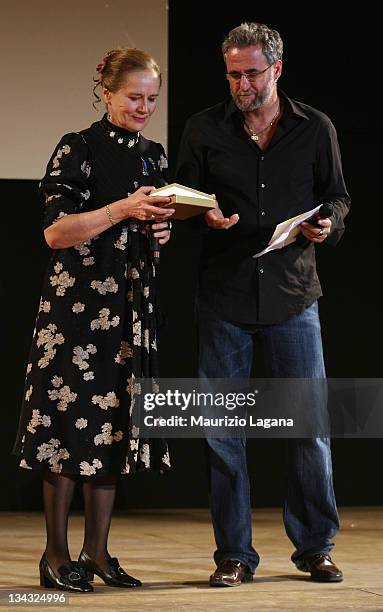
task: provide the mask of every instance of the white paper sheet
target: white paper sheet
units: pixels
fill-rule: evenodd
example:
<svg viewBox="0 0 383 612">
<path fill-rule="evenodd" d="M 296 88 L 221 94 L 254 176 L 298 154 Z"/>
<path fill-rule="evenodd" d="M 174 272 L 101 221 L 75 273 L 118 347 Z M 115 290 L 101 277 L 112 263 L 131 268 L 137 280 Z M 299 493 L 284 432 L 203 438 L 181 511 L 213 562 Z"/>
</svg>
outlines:
<svg viewBox="0 0 383 612">
<path fill-rule="evenodd" d="M 295 241 L 300 230 L 297 226 L 302 222 L 314 215 L 320 209 L 320 205 L 313 209 L 300 214 L 294 217 L 282 222 L 277 225 L 272 237 L 271 238 L 267 247 L 260 252 L 252 256 L 255 258 L 259 257 L 270 251 L 282 248 Z"/>
</svg>

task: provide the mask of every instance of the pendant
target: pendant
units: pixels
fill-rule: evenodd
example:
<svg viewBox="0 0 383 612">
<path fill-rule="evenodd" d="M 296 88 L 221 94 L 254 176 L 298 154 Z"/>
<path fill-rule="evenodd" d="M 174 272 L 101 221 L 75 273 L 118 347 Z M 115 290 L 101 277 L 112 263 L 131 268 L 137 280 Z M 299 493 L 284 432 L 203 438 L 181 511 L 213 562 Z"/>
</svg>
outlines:
<svg viewBox="0 0 383 612">
<path fill-rule="evenodd" d="M 259 136 L 255 133 L 252 133 L 251 135 L 251 139 L 254 141 L 258 141 L 259 140 Z"/>
</svg>

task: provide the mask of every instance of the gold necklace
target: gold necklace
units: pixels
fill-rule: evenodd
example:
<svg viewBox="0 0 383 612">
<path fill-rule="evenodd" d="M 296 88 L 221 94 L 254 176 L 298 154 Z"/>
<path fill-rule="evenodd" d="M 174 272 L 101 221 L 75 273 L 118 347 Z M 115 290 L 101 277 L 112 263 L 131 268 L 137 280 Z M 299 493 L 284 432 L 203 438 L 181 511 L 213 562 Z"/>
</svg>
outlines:
<svg viewBox="0 0 383 612">
<path fill-rule="evenodd" d="M 249 133 L 252 140 L 256 142 L 259 140 L 259 136 L 272 126 L 275 122 L 279 115 L 280 111 L 280 107 L 279 104 L 276 112 L 270 123 L 264 128 L 258 132 L 255 132 L 252 130 L 250 128 L 246 121 L 245 120 L 245 125 Z"/>
</svg>

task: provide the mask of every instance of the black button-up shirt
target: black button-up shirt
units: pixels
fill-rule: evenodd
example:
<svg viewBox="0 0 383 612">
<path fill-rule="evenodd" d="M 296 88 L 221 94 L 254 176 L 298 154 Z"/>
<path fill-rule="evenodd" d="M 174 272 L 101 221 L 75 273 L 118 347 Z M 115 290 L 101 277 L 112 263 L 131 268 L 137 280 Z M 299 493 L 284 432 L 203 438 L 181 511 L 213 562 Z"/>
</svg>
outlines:
<svg viewBox="0 0 383 612">
<path fill-rule="evenodd" d="M 279 91 L 284 110 L 269 146 L 263 152 L 243 129 L 243 116 L 231 100 L 212 107 L 191 117 L 186 124 L 179 152 L 176 180 L 180 183 L 215 195 L 225 217 L 235 213 L 239 214 L 239 222 L 228 230 L 215 230 L 205 227 L 200 267 L 199 294 L 221 317 L 235 322 L 270 324 L 281 322 L 299 314 L 322 294 L 316 268 L 314 244 L 310 242 L 308 246 L 298 241 L 257 258 L 252 257 L 266 246 L 277 224 L 326 202 L 333 204 L 332 229 L 326 242 L 335 246 L 344 231 L 343 220 L 349 209 L 350 200 L 343 179 L 338 141 L 335 129 L 328 117 L 316 109 L 290 99 Z"/>
</svg>

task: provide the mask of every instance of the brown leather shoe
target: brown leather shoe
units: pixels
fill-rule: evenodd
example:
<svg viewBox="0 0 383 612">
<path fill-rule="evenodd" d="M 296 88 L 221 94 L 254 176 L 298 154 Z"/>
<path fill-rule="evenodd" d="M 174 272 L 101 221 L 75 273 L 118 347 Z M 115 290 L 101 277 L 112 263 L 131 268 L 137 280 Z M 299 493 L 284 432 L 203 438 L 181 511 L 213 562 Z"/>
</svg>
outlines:
<svg viewBox="0 0 383 612">
<path fill-rule="evenodd" d="M 306 556 L 298 567 L 301 571 L 310 572 L 311 574 L 311 580 L 319 582 L 339 582 L 343 580 L 343 575 L 341 571 L 333 562 L 329 554 L 320 553 L 307 557 Z"/>
<path fill-rule="evenodd" d="M 225 586 L 240 586 L 242 582 L 249 582 L 253 581 L 253 575 L 250 571 L 247 565 L 237 560 L 227 559 L 221 561 L 215 571 L 210 577 L 210 586 L 218 587 Z"/>
</svg>

